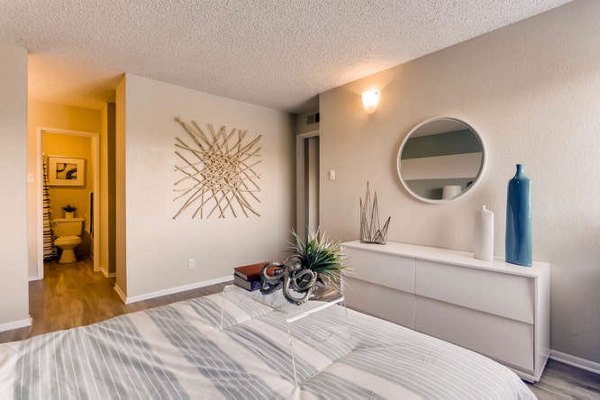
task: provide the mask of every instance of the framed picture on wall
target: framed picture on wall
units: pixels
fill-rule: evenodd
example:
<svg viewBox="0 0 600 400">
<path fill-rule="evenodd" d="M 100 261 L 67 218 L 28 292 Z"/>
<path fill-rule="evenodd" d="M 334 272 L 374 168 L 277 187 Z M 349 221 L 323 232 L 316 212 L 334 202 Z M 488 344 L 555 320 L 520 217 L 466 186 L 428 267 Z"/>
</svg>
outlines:
<svg viewBox="0 0 600 400">
<path fill-rule="evenodd" d="M 70 158 L 58 156 L 48 156 L 48 186 L 85 186 L 85 159 L 81 158 Z"/>
</svg>

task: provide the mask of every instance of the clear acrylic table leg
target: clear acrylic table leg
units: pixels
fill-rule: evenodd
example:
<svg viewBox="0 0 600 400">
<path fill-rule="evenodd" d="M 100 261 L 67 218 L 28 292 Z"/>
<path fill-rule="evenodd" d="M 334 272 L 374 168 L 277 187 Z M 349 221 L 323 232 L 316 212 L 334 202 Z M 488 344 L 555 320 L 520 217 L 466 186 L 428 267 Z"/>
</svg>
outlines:
<svg viewBox="0 0 600 400">
<path fill-rule="evenodd" d="M 290 350 L 290 357 L 295 387 L 299 386 L 298 374 L 296 366 L 295 354 L 293 342 L 294 340 L 292 333 L 292 326 L 295 322 L 286 321 L 286 325 Z M 336 332 L 328 329 L 320 329 L 314 331 L 311 336 L 311 339 L 317 342 L 323 343 L 328 341 Z M 353 342 L 351 348 L 354 349 L 356 345 L 353 339 L 352 326 L 350 322 L 348 309 L 344 301 L 338 305 L 344 307 L 344 314 L 345 316 L 343 324 L 347 330 L 348 339 Z"/>
</svg>

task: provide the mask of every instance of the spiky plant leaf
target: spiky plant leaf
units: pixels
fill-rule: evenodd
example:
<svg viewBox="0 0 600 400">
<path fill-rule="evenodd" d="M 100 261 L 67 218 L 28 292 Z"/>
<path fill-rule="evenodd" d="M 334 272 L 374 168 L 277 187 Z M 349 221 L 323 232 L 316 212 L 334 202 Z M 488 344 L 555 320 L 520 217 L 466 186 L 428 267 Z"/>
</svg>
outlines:
<svg viewBox="0 0 600 400">
<path fill-rule="evenodd" d="M 341 252 L 340 244 L 327 238 L 323 233 L 322 235 L 318 229 L 315 234 L 310 234 L 306 242 L 299 237 L 296 232 L 292 231 L 293 240 L 290 244 L 290 248 L 291 258 L 296 259 L 303 267 L 311 270 L 326 278 L 334 284 L 339 284 L 341 271 L 347 267 L 343 265 L 343 256 Z"/>
</svg>

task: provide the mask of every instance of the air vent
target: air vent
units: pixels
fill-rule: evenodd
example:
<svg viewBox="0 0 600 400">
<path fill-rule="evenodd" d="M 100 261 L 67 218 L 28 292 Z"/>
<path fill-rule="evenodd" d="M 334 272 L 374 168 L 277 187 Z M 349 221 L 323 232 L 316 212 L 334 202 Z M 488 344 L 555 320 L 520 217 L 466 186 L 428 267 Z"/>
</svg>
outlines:
<svg viewBox="0 0 600 400">
<path fill-rule="evenodd" d="M 319 112 L 315 112 L 315 113 L 308 114 L 306 117 L 306 125 L 310 125 L 317 124 L 320 122 L 320 114 Z"/>
</svg>

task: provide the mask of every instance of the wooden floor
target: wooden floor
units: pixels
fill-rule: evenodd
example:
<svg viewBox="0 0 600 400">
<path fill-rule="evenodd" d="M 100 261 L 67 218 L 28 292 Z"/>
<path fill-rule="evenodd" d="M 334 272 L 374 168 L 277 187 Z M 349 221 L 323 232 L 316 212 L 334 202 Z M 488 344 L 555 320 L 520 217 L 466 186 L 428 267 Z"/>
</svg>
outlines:
<svg viewBox="0 0 600 400">
<path fill-rule="evenodd" d="M 223 284 L 193 290 L 127 305 L 123 303 L 114 290 L 115 278 L 106 278 L 101 272 L 94 272 L 90 260 L 84 260 L 70 264 L 60 264 L 56 262 L 44 263 L 44 280 L 33 281 L 29 283 L 30 307 L 30 312 L 33 322 L 31 327 L 24 328 L 0 333 L 0 343 L 19 340 L 45 333 L 89 324 L 105 320 L 120 315 L 218 292 L 222 290 Z"/>
<path fill-rule="evenodd" d="M 539 400 L 550 400 L 577 399 L 596 400 L 600 399 L 600 375 L 569 366 L 549 359 L 541 380 L 534 385 L 528 384 Z"/>
<path fill-rule="evenodd" d="M 30 282 L 30 312 L 34 322 L 31 327 L 0 333 L 0 343 L 19 340 L 44 333 L 94 323 L 124 314 L 222 291 L 224 284 L 215 285 L 128 305 L 123 304 L 113 288 L 115 278 L 105 278 L 102 273 L 94 272 L 88 259 L 77 263 L 62 265 L 54 262 L 45 264 L 45 280 Z M 540 382 L 529 386 L 540 400 L 561 399 L 600 399 L 600 376 L 550 360 Z"/>
</svg>

